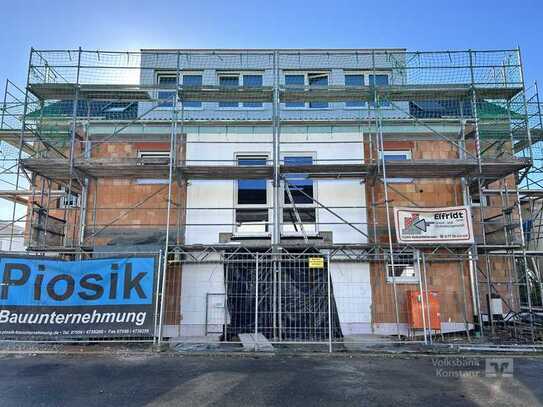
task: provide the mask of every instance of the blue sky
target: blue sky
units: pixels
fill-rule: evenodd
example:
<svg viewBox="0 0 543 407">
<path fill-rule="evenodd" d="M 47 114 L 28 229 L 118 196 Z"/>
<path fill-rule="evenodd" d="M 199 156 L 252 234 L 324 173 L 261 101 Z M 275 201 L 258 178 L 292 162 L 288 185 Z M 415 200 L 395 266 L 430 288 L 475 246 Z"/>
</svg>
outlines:
<svg viewBox="0 0 543 407">
<path fill-rule="evenodd" d="M 82 47 L 86 49 L 120 50 L 150 47 L 178 48 L 205 47 L 251 48 L 268 47 L 337 47 L 341 48 L 404 47 L 411 50 L 472 49 L 496 49 L 521 47 L 526 68 L 526 80 L 543 80 L 543 53 L 541 49 L 543 34 L 543 6 L 540 0 L 509 1 L 465 0 L 446 1 L 430 0 L 349 1 L 345 0 L 327 1 L 317 0 L 301 2 L 292 0 L 246 1 L 191 1 L 63 0 L 36 0 L 10 1 L 4 0 L 1 8 L 2 26 L 0 33 L 0 85 L 2 89 L 6 77 L 24 85 L 30 46 L 45 49 Z"/>
</svg>

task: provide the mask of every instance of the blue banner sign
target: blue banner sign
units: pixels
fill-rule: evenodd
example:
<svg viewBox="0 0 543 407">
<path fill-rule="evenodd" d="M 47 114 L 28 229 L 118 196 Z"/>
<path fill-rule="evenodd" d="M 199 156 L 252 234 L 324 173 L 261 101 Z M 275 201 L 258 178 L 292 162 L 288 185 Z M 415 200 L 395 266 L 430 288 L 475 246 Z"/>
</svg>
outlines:
<svg viewBox="0 0 543 407">
<path fill-rule="evenodd" d="M 0 257 L 0 336 L 67 336 L 74 337 L 115 336 L 150 336 L 154 334 L 156 267 L 156 258 L 152 256 L 101 259 L 77 261 L 66 261 L 34 256 L 30 257 Z"/>
</svg>

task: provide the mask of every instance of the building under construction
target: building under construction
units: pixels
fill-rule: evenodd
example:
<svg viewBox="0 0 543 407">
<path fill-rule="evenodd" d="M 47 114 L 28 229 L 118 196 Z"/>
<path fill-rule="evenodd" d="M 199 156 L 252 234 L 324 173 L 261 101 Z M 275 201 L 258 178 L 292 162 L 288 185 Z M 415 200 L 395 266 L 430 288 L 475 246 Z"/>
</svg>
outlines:
<svg viewBox="0 0 543 407">
<path fill-rule="evenodd" d="M 410 52 L 404 49 L 146 49 L 136 52 L 31 49 L 26 87 L 6 83 L 0 130 L 2 153 L 2 252 L 78 260 L 150 252 L 160 257 L 156 333 L 162 341 L 237 341 L 246 333 L 272 343 L 327 343 L 330 347 L 359 340 L 476 341 L 512 345 L 541 342 L 543 335 L 542 249 L 541 245 L 543 126 L 537 87 L 525 84 L 520 50 Z M 445 219 L 452 210 L 465 215 L 465 227 L 447 225 L 467 234 L 426 234 L 435 226 L 423 214 Z M 412 213 L 408 219 L 400 218 L 402 210 Z M 401 234 L 411 230 L 411 240 Z"/>
</svg>

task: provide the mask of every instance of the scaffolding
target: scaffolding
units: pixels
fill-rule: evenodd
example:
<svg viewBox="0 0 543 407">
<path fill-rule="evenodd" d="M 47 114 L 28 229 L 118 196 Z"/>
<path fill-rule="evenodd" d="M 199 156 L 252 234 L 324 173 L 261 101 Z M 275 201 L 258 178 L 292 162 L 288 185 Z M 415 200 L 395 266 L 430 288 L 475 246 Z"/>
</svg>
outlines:
<svg viewBox="0 0 543 407">
<path fill-rule="evenodd" d="M 126 236 L 144 228 L 156 234 L 163 251 L 163 294 L 176 284 L 172 264 L 228 261 L 237 256 L 304 256 L 317 250 L 335 261 L 374 262 L 384 274 L 404 253 L 415 251 L 421 272 L 420 285 L 428 292 L 426 267 L 454 262 L 459 268 L 463 321 L 468 339 L 473 328 L 483 336 L 496 337 L 503 329 L 516 341 L 540 341 L 543 305 L 540 243 L 543 188 L 541 177 L 543 124 L 537 87 L 526 88 L 520 50 L 410 52 L 402 49 L 379 50 L 144 50 L 137 52 L 78 50 L 31 50 L 26 88 L 22 89 L 7 81 L 0 128 L 4 168 L 0 197 L 11 205 L 3 230 L 11 251 L 17 230 L 24 230 L 26 251 L 38 254 L 70 253 L 72 258 L 85 258 L 115 243 L 117 249 L 131 240 Z M 193 213 L 235 212 L 236 207 L 202 207 L 187 200 L 187 185 L 200 180 L 252 180 L 270 182 L 272 202 L 261 209 L 270 215 L 255 224 L 268 232 L 263 239 L 237 239 L 231 234 L 215 244 L 187 242 L 187 233 L 212 227 L 235 228 L 239 223 L 190 222 Z M 392 212 L 394 206 L 425 207 L 414 196 L 428 197 L 422 189 L 434 190 L 431 207 L 471 205 L 476 239 L 474 245 L 405 245 L 396 242 Z M 297 186 L 299 179 L 322 181 L 358 180 L 364 187 L 365 205 L 330 206 Z M 100 195 L 114 192 L 103 180 L 161 180 L 145 194 L 124 201 L 130 205 L 99 206 Z M 211 145 L 218 149 L 235 147 L 251 152 L 256 144 L 272 154 L 256 164 L 240 165 L 238 158 L 225 159 L 199 154 Z M 434 154 L 421 153 L 405 160 L 385 159 L 386 144 L 406 142 L 435 144 Z M 262 72 L 263 83 L 223 83 L 209 79 L 211 72 Z M 302 151 L 305 144 L 327 146 L 330 155 L 302 163 L 286 160 L 285 151 Z M 150 157 L 119 153 L 126 143 L 138 143 L 143 150 L 167 144 L 167 154 Z M 324 234 L 311 231 L 340 225 L 359 237 L 353 242 L 338 243 Z M 393 271 L 391 279 L 395 334 L 400 338 L 400 289 Z M 326 84 L 306 77 L 299 83 L 285 83 L 285 72 L 327 72 Z M 248 128 L 246 139 L 200 131 L 233 126 Z M 307 216 L 291 193 L 305 197 L 325 221 Z M 497 295 L 508 308 L 503 321 L 494 321 L 491 301 Z M 360 135 L 357 139 L 334 134 L 333 127 L 349 126 Z M 337 84 L 347 71 L 363 77 L 361 84 Z M 311 127 L 329 135 L 307 141 L 302 130 Z M 204 83 L 186 83 L 185 76 L 197 71 L 203 73 Z M 336 156 L 335 147 L 352 145 L 352 156 Z M 149 212 L 161 213 L 151 223 L 144 222 Z M 295 238 L 285 238 L 285 227 L 295 230 Z M 405 184 L 416 185 L 421 191 L 407 191 Z M 386 84 L 377 80 L 386 73 Z M 280 259 L 269 267 L 280 267 Z"/>
</svg>

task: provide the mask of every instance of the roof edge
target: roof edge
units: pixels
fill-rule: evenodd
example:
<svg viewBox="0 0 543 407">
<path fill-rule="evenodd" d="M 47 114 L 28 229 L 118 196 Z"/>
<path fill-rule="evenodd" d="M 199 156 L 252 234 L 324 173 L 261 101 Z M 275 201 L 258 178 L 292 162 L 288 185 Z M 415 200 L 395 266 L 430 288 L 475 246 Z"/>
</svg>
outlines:
<svg viewBox="0 0 543 407">
<path fill-rule="evenodd" d="M 141 48 L 140 51 L 151 51 L 174 52 L 219 52 L 268 52 L 275 51 L 304 52 L 356 52 L 379 51 L 407 51 L 407 48 Z"/>
</svg>

